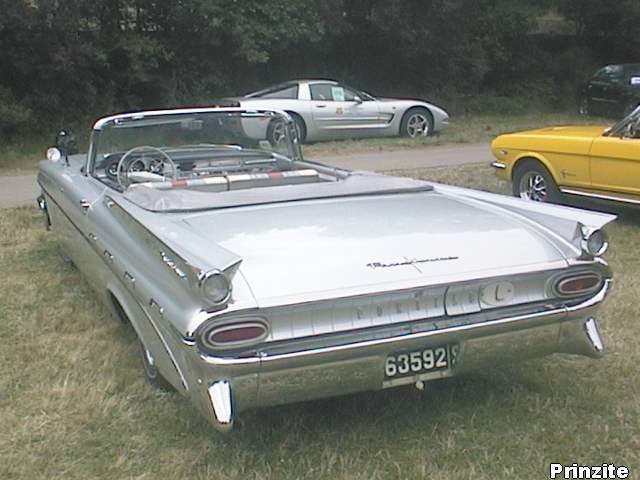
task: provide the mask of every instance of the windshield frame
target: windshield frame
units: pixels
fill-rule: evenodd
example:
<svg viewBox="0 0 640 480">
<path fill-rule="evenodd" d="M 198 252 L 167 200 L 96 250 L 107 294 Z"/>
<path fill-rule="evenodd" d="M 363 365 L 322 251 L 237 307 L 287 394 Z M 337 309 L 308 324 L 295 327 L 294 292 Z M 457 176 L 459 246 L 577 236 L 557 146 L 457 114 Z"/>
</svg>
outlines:
<svg viewBox="0 0 640 480">
<path fill-rule="evenodd" d="M 285 112 L 271 109 L 246 109 L 235 107 L 217 108 L 195 108 L 142 111 L 119 114 L 100 118 L 94 123 L 84 171 L 87 176 L 95 177 L 94 173 L 101 135 L 104 130 L 120 122 L 132 122 L 144 120 L 153 117 L 157 117 L 177 115 L 189 115 L 225 113 L 253 116 L 263 116 L 280 117 L 285 120 L 289 132 L 287 136 L 288 146 L 293 156 L 292 161 L 303 161 L 302 151 L 294 121 L 290 115 Z"/>
<path fill-rule="evenodd" d="M 640 105 L 630 113 L 621 120 L 606 129 L 603 134 L 605 136 L 624 136 L 624 132 L 627 126 L 634 118 L 636 122 L 640 121 Z"/>
</svg>

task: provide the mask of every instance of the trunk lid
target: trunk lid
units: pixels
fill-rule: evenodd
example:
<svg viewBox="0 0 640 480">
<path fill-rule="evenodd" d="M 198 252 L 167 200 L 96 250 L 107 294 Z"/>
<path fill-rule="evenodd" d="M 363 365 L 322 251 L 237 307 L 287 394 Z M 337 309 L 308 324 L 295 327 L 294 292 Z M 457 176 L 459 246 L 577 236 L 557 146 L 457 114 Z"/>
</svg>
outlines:
<svg viewBox="0 0 640 480">
<path fill-rule="evenodd" d="M 260 307 L 276 304 L 286 297 L 287 301 L 302 301 L 383 291 L 464 279 L 480 278 L 526 270 L 538 270 L 549 267 L 550 262 L 565 262 L 559 249 L 531 223 L 499 208 L 474 201 L 450 197 L 434 192 L 415 193 L 305 201 L 212 211 L 190 214 L 182 220 L 187 228 L 208 241 L 216 243 L 242 258 L 240 270 Z"/>
</svg>

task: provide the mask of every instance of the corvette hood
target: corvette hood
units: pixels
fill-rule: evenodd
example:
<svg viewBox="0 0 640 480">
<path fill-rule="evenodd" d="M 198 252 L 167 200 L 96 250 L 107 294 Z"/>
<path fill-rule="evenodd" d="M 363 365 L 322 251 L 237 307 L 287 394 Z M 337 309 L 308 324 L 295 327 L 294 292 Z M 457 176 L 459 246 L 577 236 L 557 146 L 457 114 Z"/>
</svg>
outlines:
<svg viewBox="0 0 640 480">
<path fill-rule="evenodd" d="M 242 258 L 240 272 L 259 306 L 275 305 L 285 297 L 289 301 L 328 298 L 445 282 L 460 278 L 469 279 L 549 267 L 550 261 L 564 266 L 564 258 L 557 247 L 528 222 L 493 206 L 431 192 L 307 201 L 195 213 L 183 218 L 182 223 L 205 241 L 215 243 Z"/>
</svg>

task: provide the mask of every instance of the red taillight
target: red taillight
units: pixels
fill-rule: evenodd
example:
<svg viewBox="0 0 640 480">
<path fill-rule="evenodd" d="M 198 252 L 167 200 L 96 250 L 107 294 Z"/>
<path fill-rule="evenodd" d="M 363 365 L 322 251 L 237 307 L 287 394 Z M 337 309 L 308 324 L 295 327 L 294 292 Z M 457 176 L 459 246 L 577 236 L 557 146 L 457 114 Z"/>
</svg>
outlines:
<svg viewBox="0 0 640 480">
<path fill-rule="evenodd" d="M 556 290 L 562 295 L 569 296 L 584 294 L 592 291 L 598 287 L 601 283 L 601 277 L 595 274 L 589 274 L 583 274 L 564 278 L 559 281 L 556 286 Z"/>
<path fill-rule="evenodd" d="M 203 337 L 204 345 L 210 348 L 223 347 L 229 347 L 257 341 L 265 337 L 267 333 L 267 329 L 264 324 L 255 322 L 243 323 L 216 326 L 204 333 Z"/>
</svg>

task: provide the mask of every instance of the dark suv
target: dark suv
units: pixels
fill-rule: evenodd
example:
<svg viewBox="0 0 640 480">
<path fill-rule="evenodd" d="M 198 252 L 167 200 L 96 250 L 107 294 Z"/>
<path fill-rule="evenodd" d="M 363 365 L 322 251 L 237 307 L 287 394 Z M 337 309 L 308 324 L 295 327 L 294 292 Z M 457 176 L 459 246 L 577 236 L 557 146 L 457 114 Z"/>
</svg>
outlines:
<svg viewBox="0 0 640 480">
<path fill-rule="evenodd" d="M 580 114 L 587 115 L 591 114 L 615 116 L 624 116 L 634 110 L 640 103 L 640 64 L 619 64 L 606 66 L 600 69 L 581 87 L 578 98 L 578 109 Z"/>
</svg>

